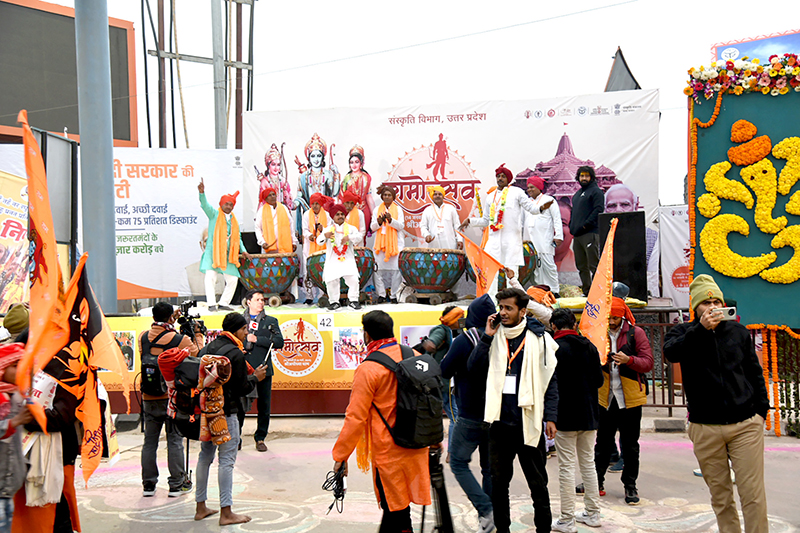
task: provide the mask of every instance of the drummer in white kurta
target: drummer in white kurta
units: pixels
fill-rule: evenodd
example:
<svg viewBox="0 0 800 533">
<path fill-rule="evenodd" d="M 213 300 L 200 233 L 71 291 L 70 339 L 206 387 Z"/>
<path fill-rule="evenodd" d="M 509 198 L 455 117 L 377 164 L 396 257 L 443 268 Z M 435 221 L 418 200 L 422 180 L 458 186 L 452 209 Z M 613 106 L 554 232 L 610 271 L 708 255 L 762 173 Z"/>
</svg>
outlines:
<svg viewBox="0 0 800 533">
<path fill-rule="evenodd" d="M 346 210 L 346 222 L 351 225 L 358 227 L 359 232 L 362 236 L 362 241 L 355 244 L 358 246 L 363 246 L 366 238 L 366 224 L 364 212 L 360 209 L 357 208 L 359 197 L 350 191 L 345 191 L 340 193 L 339 198 Z"/>
<path fill-rule="evenodd" d="M 483 217 L 471 217 L 462 224 L 462 229 L 471 224 L 477 227 L 485 227 L 484 236 L 482 243 L 483 249 L 507 268 L 511 269 L 517 277 L 519 271 L 519 267 L 524 264 L 524 258 L 522 244 L 522 235 L 524 211 L 535 214 L 540 211 L 520 188 L 508 186 L 514 174 L 502 164 L 495 172 L 497 186 L 493 193 L 491 189 L 484 202 Z M 489 288 L 489 293 L 493 299 L 497 293 L 498 275 L 495 275 Z"/>
<path fill-rule="evenodd" d="M 317 239 L 317 243 L 326 245 L 326 258 L 323 273 L 323 280 L 326 284 L 330 302 L 329 309 L 334 310 L 340 307 L 337 296 L 340 290 L 340 279 L 343 279 L 348 288 L 348 305 L 355 310 L 361 309 L 358 299 L 359 295 L 359 274 L 354 252 L 355 243 L 360 242 L 362 236 L 356 227 L 345 222 L 345 207 L 341 204 L 336 204 L 329 208 L 329 214 L 333 220 L 333 224 L 328 225 Z"/>
<path fill-rule="evenodd" d="M 317 239 L 322 233 L 324 228 L 329 225 L 329 218 L 323 207 L 333 203 L 332 199 L 320 193 L 313 193 L 310 198 L 310 209 L 302 216 L 303 258 L 303 264 L 307 266 L 309 256 L 314 253 L 325 250 L 325 246 L 317 243 Z M 308 298 L 303 302 L 307 305 L 311 305 L 317 301 L 321 295 L 322 291 L 311 283 L 307 275 L 303 278 L 310 282 L 303 284 Z"/>
<path fill-rule="evenodd" d="M 374 275 L 375 285 L 379 299 L 379 303 L 386 302 L 386 280 L 389 280 L 391 291 L 391 303 L 397 303 L 398 294 L 402 279 L 398 264 L 399 253 L 404 249 L 404 217 L 402 208 L 394 201 L 396 194 L 392 186 L 382 185 L 376 189 L 382 201 L 375 210 L 371 224 L 371 228 L 375 235 L 375 260 L 377 270 Z"/>
<path fill-rule="evenodd" d="M 433 203 L 423 211 L 420 221 L 420 234 L 428 248 L 445 249 L 463 249 L 463 238 L 457 233 L 460 222 L 458 213 L 452 205 L 445 203 L 445 189 L 439 185 L 427 187 L 428 194 Z"/>
<path fill-rule="evenodd" d="M 559 290 L 558 274 L 555 262 L 555 250 L 563 240 L 563 234 L 562 223 L 559 206 L 553 197 L 543 194 L 544 180 L 536 174 L 527 179 L 527 193 L 540 213 L 536 214 L 525 213 L 525 226 L 524 237 L 532 243 L 537 252 L 537 264 L 534 273 L 534 281 L 536 285 L 547 285 L 550 291 L 557 294 Z"/>
<path fill-rule="evenodd" d="M 255 221 L 255 232 L 258 243 L 264 253 L 292 253 L 296 251 L 298 243 L 292 219 L 287 208 L 282 204 L 278 203 L 276 190 L 272 187 L 267 187 L 261 191 L 260 200 L 265 202 L 257 211 Z M 296 278 L 290 287 L 290 291 L 295 298 L 299 295 Z"/>
</svg>

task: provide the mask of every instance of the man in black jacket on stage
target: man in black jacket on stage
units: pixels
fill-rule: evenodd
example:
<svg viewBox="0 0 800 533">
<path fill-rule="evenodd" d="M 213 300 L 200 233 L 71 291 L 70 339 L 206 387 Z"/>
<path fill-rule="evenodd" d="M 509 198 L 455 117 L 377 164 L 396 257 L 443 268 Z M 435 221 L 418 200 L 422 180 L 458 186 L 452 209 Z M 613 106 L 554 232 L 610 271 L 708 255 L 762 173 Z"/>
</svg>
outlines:
<svg viewBox="0 0 800 533">
<path fill-rule="evenodd" d="M 710 275 L 700 274 L 690 283 L 690 300 L 696 316 L 691 323 L 675 325 L 666 335 L 664 353 L 669 362 L 680 363 L 688 406 L 689 427 L 688 432 L 705 481 L 711 494 L 711 501 L 720 533 L 741 532 L 729 467 L 729 458 L 734 471 L 747 533 L 767 532 L 769 528 L 764 479 L 764 424 L 770 405 L 761 366 L 755 354 L 749 331 L 736 321 L 723 320 L 721 308 L 725 306 L 723 293 Z"/>
<path fill-rule="evenodd" d="M 257 451 L 265 453 L 268 449 L 264 441 L 268 433 L 269 428 L 271 405 L 271 388 L 274 372 L 270 350 L 283 348 L 284 341 L 277 319 L 264 313 L 265 300 L 262 291 L 252 290 L 247 293 L 244 301 L 245 307 L 243 315 L 247 323 L 247 336 L 244 344 L 246 361 L 255 369 L 262 365 L 266 365 L 266 377 L 256 385 L 258 418 L 256 431 L 254 435 Z M 245 417 L 243 412 L 240 421 Z"/>
<path fill-rule="evenodd" d="M 572 199 L 572 211 L 569 226 L 570 232 L 573 236 L 573 248 L 575 259 L 575 263 L 580 275 L 583 293 L 588 296 L 591 283 L 599 261 L 599 247 L 598 218 L 604 207 L 604 194 L 597 184 L 594 169 L 588 166 L 580 166 L 576 174 L 576 180 L 581 184 L 581 189 L 576 192 Z"/>
</svg>

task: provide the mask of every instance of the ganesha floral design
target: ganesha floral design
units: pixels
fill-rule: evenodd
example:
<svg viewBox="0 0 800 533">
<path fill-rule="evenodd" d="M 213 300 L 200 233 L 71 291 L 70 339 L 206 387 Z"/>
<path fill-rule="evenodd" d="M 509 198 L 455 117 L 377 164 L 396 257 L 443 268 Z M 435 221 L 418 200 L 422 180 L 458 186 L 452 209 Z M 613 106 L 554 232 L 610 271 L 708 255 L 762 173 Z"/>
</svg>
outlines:
<svg viewBox="0 0 800 533">
<path fill-rule="evenodd" d="M 768 135 L 757 136 L 757 127 L 746 120 L 739 120 L 731 127 L 731 142 L 739 143 L 727 151 L 729 161 L 714 163 L 705 174 L 703 183 L 707 192 L 697 199 L 697 208 L 701 215 L 710 219 L 700 232 L 700 247 L 707 264 L 716 271 L 731 277 L 746 278 L 757 275 L 770 283 L 789 284 L 800 279 L 800 225 L 788 226 L 788 218 L 782 215 L 774 216 L 778 195 L 787 196 L 800 178 L 800 137 L 787 137 L 774 146 Z M 741 203 L 749 210 L 753 210 L 755 227 L 764 234 L 775 235 L 771 242 L 771 248 L 793 247 L 795 254 L 786 264 L 772 266 L 778 257 L 775 252 L 763 253 L 757 257 L 746 257 L 733 251 L 728 242 L 728 235 L 733 232 L 748 236 L 751 230 L 750 224 L 741 216 L 734 214 L 721 214 L 721 198 Z M 796 191 L 785 206 L 786 214 L 800 214 L 800 191 Z M 726 176 L 732 167 L 731 162 L 742 167 L 739 173 L 740 181 Z M 775 159 L 787 161 L 779 173 L 769 158 L 770 153 Z"/>
</svg>

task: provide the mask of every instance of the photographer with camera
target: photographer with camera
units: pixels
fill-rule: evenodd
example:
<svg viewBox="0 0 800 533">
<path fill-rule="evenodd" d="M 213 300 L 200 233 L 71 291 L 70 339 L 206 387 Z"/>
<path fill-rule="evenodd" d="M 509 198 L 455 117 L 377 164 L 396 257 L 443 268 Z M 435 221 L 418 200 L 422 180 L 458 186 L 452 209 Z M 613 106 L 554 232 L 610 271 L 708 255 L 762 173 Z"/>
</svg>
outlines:
<svg viewBox="0 0 800 533">
<path fill-rule="evenodd" d="M 266 453 L 267 447 L 264 441 L 268 433 L 269 428 L 271 404 L 271 388 L 274 371 L 272 364 L 271 350 L 283 348 L 284 342 L 277 319 L 264 313 L 265 298 L 262 292 L 258 290 L 250 290 L 244 300 L 245 310 L 242 314 L 247 322 L 247 335 L 244 343 L 246 360 L 254 368 L 258 368 L 262 365 L 266 365 L 266 377 L 256 384 L 258 417 L 257 428 L 254 436 L 257 451 Z M 241 412 L 240 423 L 244 417 L 244 412 Z"/>
<path fill-rule="evenodd" d="M 200 325 L 185 317 L 180 318 L 190 326 L 196 328 L 193 336 L 178 333 L 173 325 L 181 312 L 166 302 L 159 302 L 152 309 L 154 321 L 149 330 L 142 332 L 138 343 L 140 354 L 141 374 L 142 412 L 145 433 L 141 456 L 143 492 L 144 497 L 154 496 L 159 473 L 156 461 L 158 444 L 162 426 L 166 425 L 169 472 L 169 497 L 177 497 L 192 491 L 192 482 L 187 478 L 183 460 L 184 452 L 182 437 L 167 416 L 167 387 L 158 366 L 157 356 L 169 348 L 189 349 L 190 355 L 196 356 L 199 350 L 204 344 L 204 335 L 200 331 Z"/>
<path fill-rule="evenodd" d="M 750 332 L 735 320 L 736 308 L 726 307 L 723 293 L 710 275 L 700 274 L 689 285 L 694 320 L 690 323 L 678 324 L 667 333 L 664 346 L 664 355 L 671 363 L 680 363 L 688 406 L 689 425 L 688 434 L 709 492 L 720 532 L 741 531 L 728 460 L 732 463 L 747 533 L 769 530 L 764 477 L 764 425 L 770 406 L 762 369 L 754 350 Z"/>
</svg>

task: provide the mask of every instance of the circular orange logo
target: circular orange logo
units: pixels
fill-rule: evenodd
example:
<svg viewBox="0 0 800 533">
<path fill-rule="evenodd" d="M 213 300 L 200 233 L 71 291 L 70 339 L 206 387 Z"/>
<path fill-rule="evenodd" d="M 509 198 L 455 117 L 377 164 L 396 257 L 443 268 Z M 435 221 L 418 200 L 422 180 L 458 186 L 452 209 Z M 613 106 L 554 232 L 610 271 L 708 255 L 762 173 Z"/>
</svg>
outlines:
<svg viewBox="0 0 800 533">
<path fill-rule="evenodd" d="M 273 361 L 276 368 L 287 376 L 298 377 L 309 375 L 320 365 L 324 352 L 323 341 L 317 329 L 310 323 L 301 318 L 296 320 L 291 320 L 284 322 L 280 326 L 284 341 L 283 349 L 273 351 Z"/>
<path fill-rule="evenodd" d="M 677 268 L 673 271 L 671 278 L 673 287 L 684 292 L 688 292 L 689 284 L 690 272 L 689 267 L 684 265 Z"/>
</svg>

